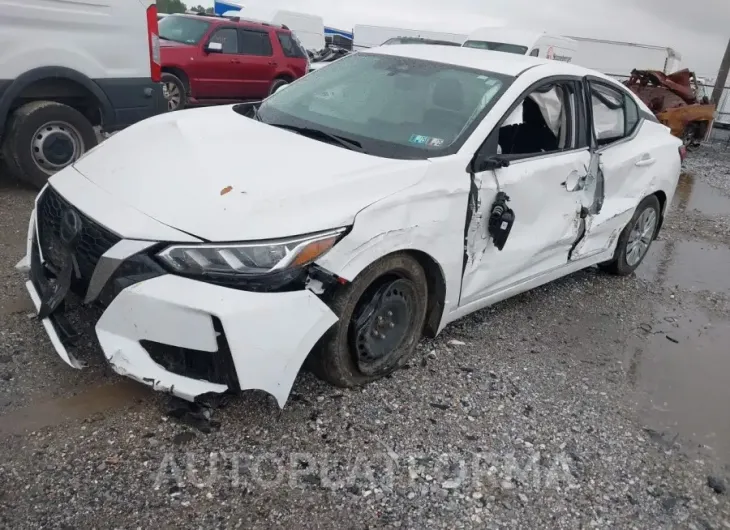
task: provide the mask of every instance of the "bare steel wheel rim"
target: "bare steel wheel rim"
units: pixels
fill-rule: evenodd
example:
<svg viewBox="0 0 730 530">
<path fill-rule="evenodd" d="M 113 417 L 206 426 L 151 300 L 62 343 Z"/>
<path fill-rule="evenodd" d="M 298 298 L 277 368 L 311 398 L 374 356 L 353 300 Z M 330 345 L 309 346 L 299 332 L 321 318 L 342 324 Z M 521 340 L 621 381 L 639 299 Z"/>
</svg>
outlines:
<svg viewBox="0 0 730 530">
<path fill-rule="evenodd" d="M 169 111 L 176 110 L 180 106 L 182 95 L 178 86 L 174 82 L 167 82 L 163 83 L 163 95 L 167 101 Z"/>
<path fill-rule="evenodd" d="M 408 279 L 392 279 L 379 286 L 371 296 L 365 296 L 356 310 L 350 325 L 350 344 L 354 351 L 359 370 L 365 375 L 377 375 L 398 361 L 393 357 L 410 335 L 415 322 L 417 299 L 418 295 L 414 284 Z"/>
<path fill-rule="evenodd" d="M 64 122 L 49 122 L 38 128 L 33 137 L 31 148 L 31 153 L 36 166 L 46 174 L 51 175 L 76 161 L 83 153 L 85 148 L 82 136 L 74 126 Z"/>
<path fill-rule="evenodd" d="M 632 267 L 638 264 L 646 254 L 653 239 L 657 224 L 657 212 L 652 208 L 647 208 L 641 214 L 632 228 L 627 242 L 626 257 L 627 264 Z"/>
</svg>

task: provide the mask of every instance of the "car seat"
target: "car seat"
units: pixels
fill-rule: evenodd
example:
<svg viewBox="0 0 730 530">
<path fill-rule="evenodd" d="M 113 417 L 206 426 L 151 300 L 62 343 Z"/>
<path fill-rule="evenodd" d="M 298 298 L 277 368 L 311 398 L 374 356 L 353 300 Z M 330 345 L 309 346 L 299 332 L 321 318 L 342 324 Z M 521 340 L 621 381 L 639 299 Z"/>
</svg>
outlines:
<svg viewBox="0 0 730 530">
<path fill-rule="evenodd" d="M 444 139 L 447 144 L 459 133 L 465 124 L 467 118 L 464 114 L 464 91 L 460 82 L 455 79 L 441 79 L 435 84 L 432 96 L 433 108 L 428 109 L 424 114 L 423 126 L 429 134 Z"/>
</svg>

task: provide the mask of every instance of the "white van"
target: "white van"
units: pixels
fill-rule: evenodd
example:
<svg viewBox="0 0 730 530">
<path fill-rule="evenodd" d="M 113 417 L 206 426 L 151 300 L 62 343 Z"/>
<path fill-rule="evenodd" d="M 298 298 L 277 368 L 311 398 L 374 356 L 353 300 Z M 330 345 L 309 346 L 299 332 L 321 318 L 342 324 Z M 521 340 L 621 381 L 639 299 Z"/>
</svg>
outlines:
<svg viewBox="0 0 730 530">
<path fill-rule="evenodd" d="M 43 186 L 51 175 L 75 161 L 85 152 L 97 144 L 96 126 L 109 133 L 167 109 L 160 84 L 161 69 L 155 0 L 95 0 L 91 2 L 71 2 L 63 0 L 0 0 L 0 140 L 3 161 L 12 174 L 38 187 Z"/>
<path fill-rule="evenodd" d="M 296 37 L 305 49 L 316 51 L 322 50 L 325 46 L 324 23 L 322 17 L 300 12 L 273 9 L 255 6 L 257 7 L 246 7 L 238 11 L 226 11 L 223 16 L 235 16 L 242 20 L 268 23 L 287 27 Z"/>
<path fill-rule="evenodd" d="M 578 46 L 577 41 L 567 37 L 529 31 L 506 28 L 479 28 L 470 34 L 462 46 L 473 48 L 526 55 L 568 62 L 572 62 Z"/>
</svg>

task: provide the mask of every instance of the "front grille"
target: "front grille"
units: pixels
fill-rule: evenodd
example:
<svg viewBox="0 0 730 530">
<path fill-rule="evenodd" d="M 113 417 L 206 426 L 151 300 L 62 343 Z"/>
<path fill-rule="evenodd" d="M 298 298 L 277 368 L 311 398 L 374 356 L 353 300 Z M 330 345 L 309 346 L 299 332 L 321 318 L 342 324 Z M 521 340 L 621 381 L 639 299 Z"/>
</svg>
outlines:
<svg viewBox="0 0 730 530">
<path fill-rule="evenodd" d="M 63 256 L 60 235 L 61 220 L 66 211 L 71 209 L 77 212 L 82 222 L 82 230 L 74 251 L 82 280 L 77 280 L 72 284 L 72 289 L 79 294 L 84 294 L 95 268 L 101 256 L 121 239 L 109 230 L 82 213 L 62 197 L 56 190 L 49 186 L 39 199 L 37 206 L 37 223 L 40 246 L 44 259 L 56 270 L 63 268 Z"/>
</svg>

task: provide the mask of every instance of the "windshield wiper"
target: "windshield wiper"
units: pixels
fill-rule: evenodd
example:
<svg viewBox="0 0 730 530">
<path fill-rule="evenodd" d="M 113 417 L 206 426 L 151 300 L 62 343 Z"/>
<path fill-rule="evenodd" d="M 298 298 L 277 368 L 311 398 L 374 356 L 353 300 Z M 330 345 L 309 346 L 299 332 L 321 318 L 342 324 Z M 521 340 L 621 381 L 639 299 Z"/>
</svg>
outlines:
<svg viewBox="0 0 730 530">
<path fill-rule="evenodd" d="M 268 123 L 270 125 L 292 131 L 314 139 L 322 139 L 338 145 L 347 149 L 363 153 L 367 153 L 367 152 L 358 141 L 351 139 L 328 133 L 319 129 L 314 128 L 297 126 L 284 124 Z"/>
<path fill-rule="evenodd" d="M 159 38 L 163 40 L 170 41 L 173 39 L 170 39 L 162 35 L 158 35 Z"/>
</svg>

